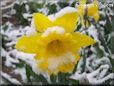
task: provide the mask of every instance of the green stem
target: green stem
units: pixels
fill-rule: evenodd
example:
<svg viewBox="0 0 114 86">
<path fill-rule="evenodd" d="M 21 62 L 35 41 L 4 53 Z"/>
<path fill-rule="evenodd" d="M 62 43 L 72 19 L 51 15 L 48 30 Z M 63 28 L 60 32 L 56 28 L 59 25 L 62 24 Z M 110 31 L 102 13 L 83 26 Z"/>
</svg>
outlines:
<svg viewBox="0 0 114 86">
<path fill-rule="evenodd" d="M 83 58 L 83 63 L 84 61 L 83 66 L 82 72 L 85 72 L 86 70 L 86 57 L 85 48 L 83 51 L 83 56 L 82 54 Z"/>
<path fill-rule="evenodd" d="M 84 61 L 83 66 L 83 71 L 81 72 L 85 72 L 86 70 L 86 61 L 87 55 L 85 51 L 87 50 L 85 49 L 84 48 L 83 55 L 84 53 L 83 58 L 83 63 Z M 86 27 L 87 23 L 86 25 L 87 21 L 87 11 L 88 9 L 86 5 L 84 18 L 84 22 L 85 26 L 84 24 L 85 28 L 85 33 L 88 34 L 87 29 L 87 25 Z"/>
</svg>

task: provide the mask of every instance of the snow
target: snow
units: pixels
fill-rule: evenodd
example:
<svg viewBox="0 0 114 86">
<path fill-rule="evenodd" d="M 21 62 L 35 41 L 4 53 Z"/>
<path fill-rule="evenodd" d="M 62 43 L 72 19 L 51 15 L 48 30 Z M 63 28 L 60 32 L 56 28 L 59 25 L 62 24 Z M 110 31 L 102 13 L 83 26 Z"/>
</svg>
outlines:
<svg viewBox="0 0 114 86">
<path fill-rule="evenodd" d="M 15 2 L 9 2 L 11 3 L 10 4 L 6 6 L 7 3 L 9 3 L 7 0 L 3 1 L 1 3 L 2 8 L 1 6 L 1 10 L 5 10 L 14 6 Z"/>
<path fill-rule="evenodd" d="M 17 42 L 13 41 L 8 43 L 7 42 L 6 46 L 12 46 Z"/>
<path fill-rule="evenodd" d="M 19 68 L 15 69 L 12 73 L 19 74 L 21 77 L 24 83 L 25 82 L 27 81 L 26 72 L 25 68 Z"/>
<path fill-rule="evenodd" d="M 27 13 L 23 13 L 23 17 L 26 19 L 29 19 L 27 18 L 32 17 L 32 15 Z"/>
<path fill-rule="evenodd" d="M 114 79 L 114 73 L 110 73 L 109 75 L 105 76 L 108 69 L 109 69 L 109 65 L 101 65 L 103 66 L 99 66 L 101 67 L 96 70 L 90 73 L 85 73 L 85 72 L 81 74 L 76 72 L 75 74 L 70 77 L 73 79 L 79 80 L 83 82 L 82 80 L 85 79 L 88 81 L 89 81 L 90 84 L 93 85 L 101 84 L 107 80 L 110 79 Z M 96 76 L 100 75 L 100 77 L 99 78 Z M 100 71 L 101 71 L 101 72 L 100 73 Z"/>
<path fill-rule="evenodd" d="M 26 59 L 26 63 L 28 61 L 28 63 L 32 64 L 29 62 L 30 60 L 32 62 L 31 58 L 32 60 L 34 56 L 35 55 L 28 54 L 21 52 L 20 52 L 15 49 L 12 50 L 12 45 L 13 47 L 16 43 L 19 37 L 29 32 L 26 32 L 30 30 L 31 30 L 30 26 L 25 26 L 27 27 L 23 28 L 21 26 L 17 29 L 14 30 L 13 28 L 14 28 L 10 22 L 5 23 L 8 25 L 8 29 L 4 32 L 2 29 L 2 35 L 3 33 L 6 37 L 7 35 L 6 40 L 9 40 L 9 42 L 7 42 L 5 46 L 9 48 L 10 50 L 11 51 L 7 51 L 2 48 L 1 51 L 2 52 L 1 55 L 2 57 L 6 57 L 5 65 L 8 67 L 16 67 L 12 64 L 15 63 L 19 63 L 19 60 L 18 59 L 22 58 L 20 59 L 25 61 Z M 11 56 L 9 55 L 13 55 L 15 57 L 16 55 L 16 58 L 14 58 Z"/>
<path fill-rule="evenodd" d="M 25 6 L 26 11 L 30 11 L 28 10 L 30 9 L 28 5 L 25 5 Z"/>
<path fill-rule="evenodd" d="M 12 83 L 14 84 L 21 85 L 21 83 L 17 80 L 8 75 L 8 74 L 1 71 L 1 76 L 3 76 L 4 77 Z"/>
<path fill-rule="evenodd" d="M 48 14 L 49 9 L 45 8 L 43 9 L 38 9 L 38 12 L 43 13 L 46 15 L 47 14 Z"/>
<path fill-rule="evenodd" d="M 14 41 L 18 40 L 16 39 L 18 35 L 24 35 L 19 33 L 21 32 L 18 30 L 13 30 L 15 31 L 11 31 L 10 33 L 6 32 L 8 33 L 4 33 L 9 37 L 7 38 Z"/>
<path fill-rule="evenodd" d="M 106 20 L 104 21 L 99 21 L 99 24 L 104 26 L 106 24 Z"/>
<path fill-rule="evenodd" d="M 112 54 L 112 59 L 114 59 L 114 54 Z"/>
<path fill-rule="evenodd" d="M 24 61 L 31 66 L 34 64 L 34 58 L 35 54 L 30 54 L 22 52 L 20 52 L 16 50 L 14 51 L 16 52 L 12 52 L 15 54 L 17 59 L 22 59 L 20 60 Z"/>
<path fill-rule="evenodd" d="M 12 58 L 8 55 L 6 56 L 7 60 L 6 58 L 5 65 L 8 67 L 12 67 L 10 66 L 15 67 L 12 63 L 18 63 L 19 61 Z"/>
<path fill-rule="evenodd" d="M 77 70 L 75 73 L 75 74 L 72 75 L 71 78 L 74 79 L 78 80 L 83 83 L 85 80 L 87 84 L 87 82 L 88 82 L 93 85 L 100 84 L 101 84 L 107 80 L 112 79 L 114 79 L 114 73 L 109 73 L 111 74 L 106 75 L 110 67 L 110 62 L 108 58 L 107 57 L 103 57 L 100 59 L 96 58 L 96 57 L 94 54 L 92 55 L 88 58 L 87 57 L 86 66 L 86 70 L 90 71 L 88 72 L 90 73 L 83 72 L 85 73 L 81 73 L 81 67 L 82 61 L 80 61 L 78 65 Z M 94 68 L 96 68 L 97 67 L 96 71 Z M 98 69 L 99 64 L 100 66 Z"/>
<path fill-rule="evenodd" d="M 66 7 L 62 9 L 57 13 L 52 15 L 49 15 L 48 18 L 52 21 L 54 21 L 58 18 L 66 14 L 72 13 L 73 12 L 77 12 L 76 8 L 70 7 Z"/>
<path fill-rule="evenodd" d="M 69 52 L 63 55 L 58 57 L 59 56 L 53 57 L 51 57 L 47 59 L 48 65 L 48 70 L 52 71 L 56 70 L 59 66 L 64 65 L 65 62 L 66 64 L 72 62 L 73 62 L 77 59 L 74 59 L 74 55 L 70 52 Z M 42 71 L 42 69 L 40 69 L 39 64 L 45 61 L 45 60 L 46 59 L 42 58 L 38 60 L 33 64 L 33 67 L 32 67 L 35 73 L 40 74 L 44 74 L 42 73 L 46 74 L 47 72 L 48 71 L 44 71 L 46 72 Z M 58 72 L 59 71 L 55 71 L 54 74 L 57 74 Z"/>
<path fill-rule="evenodd" d="M 11 9 L 11 14 L 10 12 L 11 15 L 16 14 L 16 10 L 15 9 Z"/>
<path fill-rule="evenodd" d="M 95 60 L 95 64 L 98 65 L 104 63 L 104 62 L 109 64 L 110 62 L 108 58 L 106 57 L 102 57 L 101 59 L 97 59 Z"/>
<path fill-rule="evenodd" d="M 1 82 L 0 80 L 0 83 L 1 85 L 5 83 L 5 80 L 4 82 L 3 77 L 2 79 L 0 75 Z"/>
<path fill-rule="evenodd" d="M 68 7 L 70 6 L 66 7 L 62 9 L 57 13 L 55 14 L 56 18 L 58 18 L 66 14 L 72 13 L 73 12 L 77 12 L 76 8 L 72 7 Z"/>
<path fill-rule="evenodd" d="M 3 17 L 10 18 L 12 16 L 5 14 L 4 13 Z"/>
<path fill-rule="evenodd" d="M 97 84 L 101 84 L 107 80 L 109 79 L 113 79 L 114 77 L 114 73 L 110 73 L 110 74 L 104 77 L 105 73 L 106 74 L 105 70 L 106 72 L 109 67 L 109 65 L 103 65 L 101 66 L 100 67 L 100 68 L 89 74 L 87 76 L 88 79 L 90 84 L 96 85 Z M 100 73 L 100 76 L 101 79 L 94 78 L 95 76 L 99 74 Z M 101 74 L 100 72 L 101 70 L 102 70 Z M 102 77 L 103 77 L 103 78 L 102 79 Z"/>
<path fill-rule="evenodd" d="M 51 4 L 55 4 L 59 2 L 61 0 L 47 0 L 47 2 Z"/>
<path fill-rule="evenodd" d="M 65 32 L 64 28 L 57 26 L 53 26 L 55 27 L 50 27 L 46 29 L 42 35 L 43 36 L 47 36 L 51 33 L 55 31 L 56 31 L 57 34 L 64 34 Z"/>
<path fill-rule="evenodd" d="M 91 25 L 87 30 L 88 34 L 93 37 L 95 38 L 93 39 L 97 39 L 98 38 L 98 34 L 97 30 L 94 25 Z"/>
<path fill-rule="evenodd" d="M 111 31 L 111 36 L 114 37 L 114 30 L 112 33 Z"/>
<path fill-rule="evenodd" d="M 2 48 L 1 50 L 2 54 L 1 52 L 2 59 L 4 57 L 6 57 L 5 65 L 8 67 L 16 67 L 11 63 L 19 63 L 18 59 L 13 58 L 9 55 L 13 52 L 11 51 L 8 52 L 6 51 Z"/>
<path fill-rule="evenodd" d="M 51 21 L 55 21 L 55 18 L 56 20 L 55 14 L 50 14 L 52 15 L 48 15 L 48 17 Z"/>
<path fill-rule="evenodd" d="M 21 60 L 26 62 L 28 64 L 32 66 L 34 63 L 33 58 L 34 60 L 34 56 L 33 54 L 29 54 L 18 51 L 16 49 L 12 49 L 12 45 L 13 47 L 16 43 L 19 37 L 23 35 L 28 33 L 29 30 L 31 30 L 31 27 L 29 26 L 24 27 L 24 28 L 20 26 L 19 28 L 14 30 L 13 28 L 14 28 L 10 22 L 5 23 L 8 25 L 8 29 L 4 32 L 2 29 L 2 34 L 5 34 L 3 35 L 8 36 L 4 39 L 10 41 L 8 42 L 7 42 L 5 46 L 9 48 L 11 48 L 11 49 L 7 51 L 3 48 L 1 48 L 1 57 L 4 58 L 4 57 L 6 58 L 5 65 L 5 66 L 10 67 L 16 68 L 16 65 L 15 67 L 14 63 L 18 63 L 20 62 L 19 59 L 21 59 Z M 21 77 L 23 81 L 23 82 L 27 82 L 26 77 L 25 68 L 18 68 L 13 71 L 11 72 L 13 73 L 21 75 Z M 13 83 L 16 84 L 20 84 L 20 82 L 15 79 L 12 79 L 11 76 L 3 72 L 3 76 L 9 80 Z M 12 57 L 13 56 L 15 57 Z"/>
<path fill-rule="evenodd" d="M 60 57 L 57 57 L 48 59 L 48 66 L 49 70 L 52 70 L 50 71 L 57 69 L 58 67 L 59 66 L 64 64 L 64 63 L 68 64 L 66 63 L 74 62 L 75 61 L 74 56 L 75 55 L 71 55 L 73 54 L 69 52 L 69 53 L 66 54 Z M 55 58 L 56 58 L 56 59 L 55 60 Z"/>
<path fill-rule="evenodd" d="M 34 20 L 32 18 L 31 26 L 27 26 L 24 28 L 28 31 L 26 31 L 26 35 L 29 36 L 33 35 L 37 33 L 36 28 L 35 30 Z"/>
<path fill-rule="evenodd" d="M 92 55 L 91 57 L 87 59 L 86 66 L 87 70 L 90 70 L 88 71 L 92 72 L 95 70 L 89 65 L 91 65 L 91 61 L 92 63 L 93 61 L 96 56 L 97 55 Z"/>
</svg>

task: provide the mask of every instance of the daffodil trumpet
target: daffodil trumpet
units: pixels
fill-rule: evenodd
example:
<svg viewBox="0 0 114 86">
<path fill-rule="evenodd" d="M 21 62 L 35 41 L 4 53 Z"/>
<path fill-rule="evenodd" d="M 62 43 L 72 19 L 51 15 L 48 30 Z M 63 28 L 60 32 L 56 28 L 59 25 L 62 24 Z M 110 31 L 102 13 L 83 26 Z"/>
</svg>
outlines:
<svg viewBox="0 0 114 86">
<path fill-rule="evenodd" d="M 69 73 L 67 72 L 72 72 L 74 68 L 77 63 L 78 60 L 79 62 L 80 57 L 78 54 L 78 52 L 82 47 L 91 45 L 95 43 L 95 41 L 90 37 L 84 34 L 82 34 L 78 32 L 74 32 L 75 28 L 76 28 L 76 24 L 78 20 L 78 15 L 77 11 L 75 11 L 73 12 L 67 13 L 58 17 L 54 20 L 53 21 L 43 14 L 39 13 L 34 13 L 33 15 L 34 25 L 37 31 L 41 32 L 40 33 L 36 32 L 35 34 L 29 35 L 30 36 L 25 35 L 18 39 L 18 40 L 15 47 L 19 50 L 27 53 L 31 53 L 35 54 L 35 59 L 36 69 L 38 72 L 39 73 L 48 73 L 49 75 L 53 74 L 57 74 L 58 72 Z"/>
</svg>

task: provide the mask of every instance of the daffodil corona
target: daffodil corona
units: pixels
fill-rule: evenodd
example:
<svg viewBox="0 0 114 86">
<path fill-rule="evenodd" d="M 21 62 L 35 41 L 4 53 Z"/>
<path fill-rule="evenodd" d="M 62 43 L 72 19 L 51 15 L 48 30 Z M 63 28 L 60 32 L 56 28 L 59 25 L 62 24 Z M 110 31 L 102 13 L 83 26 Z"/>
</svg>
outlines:
<svg viewBox="0 0 114 86">
<path fill-rule="evenodd" d="M 77 62 L 80 58 L 78 54 L 78 50 L 79 51 L 81 47 L 88 46 L 95 43 L 95 41 L 90 37 L 86 35 L 82 34 L 78 32 L 74 32 L 78 18 L 78 15 L 76 10 L 75 12 L 73 12 L 67 13 L 61 16 L 60 16 L 53 21 L 52 21 L 46 16 L 40 13 L 34 13 L 33 15 L 34 23 L 35 27 L 38 32 L 29 36 L 23 35 L 18 41 L 15 47 L 19 50 L 20 50 L 27 53 L 32 53 L 36 54 L 35 59 L 37 68 L 40 73 L 56 74 L 59 72 L 67 73 L 68 72 L 72 72 Z"/>
</svg>

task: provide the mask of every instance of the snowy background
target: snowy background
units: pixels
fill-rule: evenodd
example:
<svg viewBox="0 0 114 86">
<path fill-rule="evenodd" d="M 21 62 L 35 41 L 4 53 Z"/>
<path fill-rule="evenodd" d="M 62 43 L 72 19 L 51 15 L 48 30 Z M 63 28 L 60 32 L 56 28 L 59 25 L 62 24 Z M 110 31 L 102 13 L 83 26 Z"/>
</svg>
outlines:
<svg viewBox="0 0 114 86">
<path fill-rule="evenodd" d="M 25 53 L 19 51 L 14 48 L 15 44 L 19 37 L 20 37 L 25 34 L 26 34 L 30 31 L 31 27 L 32 13 L 37 12 L 41 12 L 47 15 L 53 14 L 57 12 L 63 8 L 68 6 L 75 7 L 79 4 L 76 0 L 2 0 L 1 3 L 2 9 L 1 7 L 2 13 L 2 21 L 0 21 L 1 25 L 0 43 L 1 45 L 1 55 L 0 60 L 1 60 L 0 64 L 1 68 L 0 73 L 1 71 L 1 84 L 109 84 L 114 85 L 114 5 L 113 0 L 109 2 L 108 0 L 99 0 L 99 2 L 100 20 L 96 23 L 93 21 L 89 22 L 90 25 L 88 29 L 83 29 L 79 21 L 76 31 L 87 34 L 93 38 L 97 42 L 95 45 L 91 46 L 81 49 L 79 53 L 80 53 L 81 58 L 78 64 L 74 70 L 72 74 L 63 73 L 59 73 L 58 76 L 52 75 L 51 77 L 43 75 L 38 75 L 33 72 L 31 68 L 31 66 L 33 63 L 33 59 L 34 55 Z M 93 0 L 87 0 L 89 1 L 87 2 L 91 1 Z"/>
</svg>

